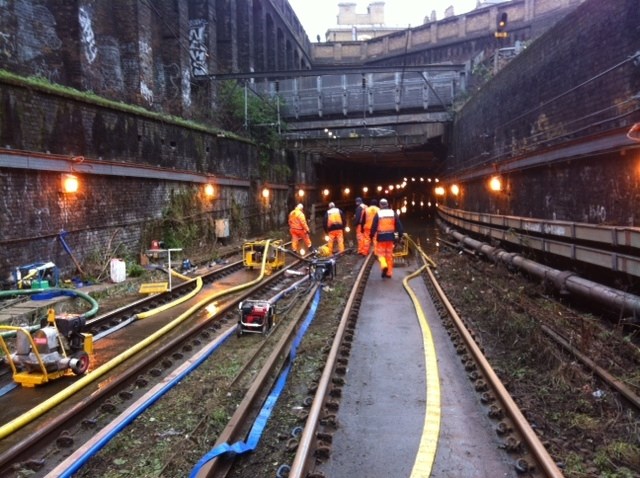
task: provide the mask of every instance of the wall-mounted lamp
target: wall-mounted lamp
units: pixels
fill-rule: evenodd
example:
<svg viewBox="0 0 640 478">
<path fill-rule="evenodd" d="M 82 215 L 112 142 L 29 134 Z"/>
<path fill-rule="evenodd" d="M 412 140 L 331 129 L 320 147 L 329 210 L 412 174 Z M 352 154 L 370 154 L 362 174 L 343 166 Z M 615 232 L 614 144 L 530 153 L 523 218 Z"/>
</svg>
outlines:
<svg viewBox="0 0 640 478">
<path fill-rule="evenodd" d="M 382 191 L 383 187 L 381 186 L 377 186 L 377 191 L 380 192 Z"/>
<path fill-rule="evenodd" d="M 366 186 L 365 185 L 362 189 L 362 190 L 365 195 L 368 191 L 370 189 Z"/>
<path fill-rule="evenodd" d="M 452 184 L 450 188 L 451 192 L 454 196 L 457 196 L 459 194 L 460 190 L 458 185 L 456 184 Z"/>
<path fill-rule="evenodd" d="M 494 191 L 498 192 L 502 190 L 502 184 L 501 180 L 498 176 L 494 176 L 490 179 L 489 184 L 489 188 L 493 191 Z"/>
<path fill-rule="evenodd" d="M 263 198 L 267 201 L 270 195 L 270 192 L 268 188 L 263 188 L 262 193 L 261 193 Z"/>
<path fill-rule="evenodd" d="M 204 189 L 204 193 L 207 198 L 213 198 L 215 194 L 215 189 L 213 185 L 211 184 L 205 184 Z"/>
<path fill-rule="evenodd" d="M 439 196 L 443 196 L 445 194 L 445 190 L 444 187 L 440 186 L 439 186 L 434 189 L 435 195 Z"/>
<path fill-rule="evenodd" d="M 330 193 L 329 189 L 324 189 L 322 192 L 323 196 L 328 197 Z"/>
<path fill-rule="evenodd" d="M 79 181 L 76 175 L 70 174 L 63 174 L 62 179 L 62 191 L 65 193 L 70 193 L 72 194 L 78 192 L 79 188 Z"/>
<path fill-rule="evenodd" d="M 349 195 L 351 191 L 350 192 L 350 188 L 346 187 L 344 190 L 344 195 L 347 196 Z"/>
<path fill-rule="evenodd" d="M 304 189 L 300 188 L 298 191 L 298 197 L 303 198 L 305 194 L 305 193 Z"/>
</svg>

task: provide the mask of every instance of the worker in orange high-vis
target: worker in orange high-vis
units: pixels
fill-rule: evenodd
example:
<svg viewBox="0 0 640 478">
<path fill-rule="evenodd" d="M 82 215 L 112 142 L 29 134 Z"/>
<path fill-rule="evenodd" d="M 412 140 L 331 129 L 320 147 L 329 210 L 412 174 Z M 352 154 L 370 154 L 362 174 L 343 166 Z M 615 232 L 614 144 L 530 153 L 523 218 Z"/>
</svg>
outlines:
<svg viewBox="0 0 640 478">
<path fill-rule="evenodd" d="M 365 212 L 367 208 L 366 204 L 363 202 L 362 198 L 358 197 L 355 199 L 356 207 L 354 218 L 354 226 L 356 230 L 357 250 L 358 254 L 366 256 L 368 253 L 367 242 L 365 238 L 364 232 L 364 228 Z"/>
<path fill-rule="evenodd" d="M 341 253 L 345 250 L 344 243 L 344 229 L 346 224 L 344 212 L 335 206 L 335 203 L 331 202 L 328 206 L 328 210 L 325 214 L 323 222 L 323 228 L 328 237 L 328 245 L 329 251 L 332 255 L 334 252 L 334 244 L 337 243 L 339 253 Z"/>
<path fill-rule="evenodd" d="M 299 242 L 303 242 L 306 247 L 308 252 L 311 248 L 312 243 L 309 234 L 310 230 L 303 212 L 303 204 L 299 204 L 289 213 L 288 221 L 291 237 L 291 247 L 294 252 L 299 252 L 298 248 Z M 304 255 L 305 250 L 300 253 Z"/>
<path fill-rule="evenodd" d="M 382 278 L 391 278 L 393 273 L 393 253 L 395 241 L 401 239 L 404 233 L 403 227 L 396 213 L 390 208 L 387 199 L 380 199 L 380 209 L 373 220 L 371 231 L 371 237 L 376 239 L 375 253 L 380 264 Z"/>
<path fill-rule="evenodd" d="M 371 229 L 374 217 L 375 217 L 379 210 L 378 203 L 376 199 L 371 199 L 370 204 L 364 212 L 363 225 L 363 230 L 365 242 L 363 249 L 364 254 L 368 255 L 371 250 L 375 251 L 375 236 L 372 240 Z"/>
</svg>

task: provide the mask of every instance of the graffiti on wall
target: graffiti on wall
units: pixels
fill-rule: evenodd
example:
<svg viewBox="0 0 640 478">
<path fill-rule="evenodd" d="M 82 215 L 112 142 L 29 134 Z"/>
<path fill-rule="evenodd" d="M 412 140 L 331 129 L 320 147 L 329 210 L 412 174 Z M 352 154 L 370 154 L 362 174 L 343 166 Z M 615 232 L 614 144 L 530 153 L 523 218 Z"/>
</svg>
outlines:
<svg viewBox="0 0 640 478">
<path fill-rule="evenodd" d="M 12 37 L 9 33 L 0 32 L 0 56 L 4 57 L 8 59 L 12 58 L 15 53 L 15 48 Z"/>
<path fill-rule="evenodd" d="M 187 108 L 191 107 L 191 87 L 190 78 L 191 78 L 189 69 L 185 68 L 182 73 L 182 94 L 183 106 Z"/>
<path fill-rule="evenodd" d="M 189 48 L 191 67 L 192 73 L 194 77 L 208 75 L 208 71 L 207 60 L 208 56 L 206 39 L 207 33 L 207 22 L 202 19 L 198 20 L 190 20 L 189 25 Z"/>
<path fill-rule="evenodd" d="M 153 65 L 152 61 L 153 57 L 153 50 L 150 43 L 144 39 L 140 39 L 138 42 L 138 50 L 141 81 L 140 84 L 140 93 L 145 100 L 150 105 L 152 105 L 154 101 L 153 88 Z"/>
<path fill-rule="evenodd" d="M 80 7 L 78 14 L 81 31 L 81 43 L 87 60 L 90 64 L 94 62 L 97 56 L 98 51 L 96 43 L 94 31 L 93 31 L 91 19 L 89 13 L 82 7 Z"/>
</svg>

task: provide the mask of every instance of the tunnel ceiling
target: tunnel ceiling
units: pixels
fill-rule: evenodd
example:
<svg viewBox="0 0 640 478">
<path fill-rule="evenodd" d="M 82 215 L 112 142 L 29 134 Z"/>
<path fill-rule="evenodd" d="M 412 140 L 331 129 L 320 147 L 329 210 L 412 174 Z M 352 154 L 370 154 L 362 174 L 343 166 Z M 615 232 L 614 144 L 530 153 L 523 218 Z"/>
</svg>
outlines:
<svg viewBox="0 0 640 478">
<path fill-rule="evenodd" d="M 316 155 L 326 162 L 348 166 L 371 166 L 373 170 L 366 173 L 376 176 L 380 169 L 387 170 L 383 174 L 387 175 L 389 169 L 401 169 L 403 174 L 433 174 L 438 172 L 446 157 L 445 133 L 449 118 L 446 113 L 424 113 L 410 114 L 406 113 L 400 115 L 353 119 L 326 119 L 310 122 L 297 122 L 283 135 L 287 149 Z"/>
</svg>

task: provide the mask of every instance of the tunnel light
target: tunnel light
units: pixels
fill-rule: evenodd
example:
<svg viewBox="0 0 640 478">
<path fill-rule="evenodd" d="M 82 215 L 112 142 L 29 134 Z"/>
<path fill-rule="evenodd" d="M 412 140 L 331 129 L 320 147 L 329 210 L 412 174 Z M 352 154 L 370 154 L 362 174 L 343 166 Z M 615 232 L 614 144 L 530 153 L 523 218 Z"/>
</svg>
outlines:
<svg viewBox="0 0 640 478">
<path fill-rule="evenodd" d="M 394 185 L 390 185 L 387 187 L 389 188 L 387 189 L 392 191 L 394 189 Z"/>
<path fill-rule="evenodd" d="M 440 186 L 439 186 L 434 189 L 435 195 L 439 196 L 443 196 L 445 194 L 445 190 L 444 187 Z"/>
<path fill-rule="evenodd" d="M 300 198 L 304 197 L 305 193 L 305 192 L 301 187 L 298 191 L 298 195 Z"/>
<path fill-rule="evenodd" d="M 268 199 L 270 195 L 270 192 L 268 188 L 264 188 L 262 191 L 262 196 L 264 199 Z"/>
<path fill-rule="evenodd" d="M 457 196 L 459 194 L 460 190 L 458 185 L 456 184 L 452 184 L 450 188 L 451 192 L 454 196 Z"/>
<path fill-rule="evenodd" d="M 214 196 L 215 192 L 215 189 L 213 185 L 211 184 L 206 184 L 204 187 L 204 192 L 205 196 L 210 198 Z"/>
<path fill-rule="evenodd" d="M 324 189 L 322 192 L 323 196 L 329 196 L 330 192 L 328 189 Z"/>
<path fill-rule="evenodd" d="M 381 186 L 377 186 L 377 191 L 380 192 L 382 191 L 383 187 Z"/>
<path fill-rule="evenodd" d="M 62 189 L 64 193 L 68 193 L 72 194 L 78 192 L 79 188 L 79 181 L 76 175 L 70 174 L 64 174 L 62 177 Z"/>
<path fill-rule="evenodd" d="M 494 191 L 498 192 L 502 190 L 502 184 L 501 179 L 497 176 L 495 176 L 490 179 L 489 186 L 492 191 Z"/>
<path fill-rule="evenodd" d="M 328 237 L 330 236 L 326 235 L 325 234 L 324 239 L 327 243 L 328 242 L 330 238 Z"/>
<path fill-rule="evenodd" d="M 407 210 L 407 209 L 406 205 L 403 205 L 400 210 L 401 210 L 402 213 L 405 214 Z"/>
<path fill-rule="evenodd" d="M 344 189 L 344 194 L 348 196 L 349 195 L 351 191 L 350 192 L 350 187 L 349 189 L 348 187 Z"/>
<path fill-rule="evenodd" d="M 349 233 L 351 229 L 350 228 L 349 226 L 346 226 L 344 230 L 345 230 L 345 232 Z"/>
<path fill-rule="evenodd" d="M 364 186 L 362 189 L 362 190 L 365 195 L 368 191 L 369 190 L 367 186 Z"/>
</svg>

